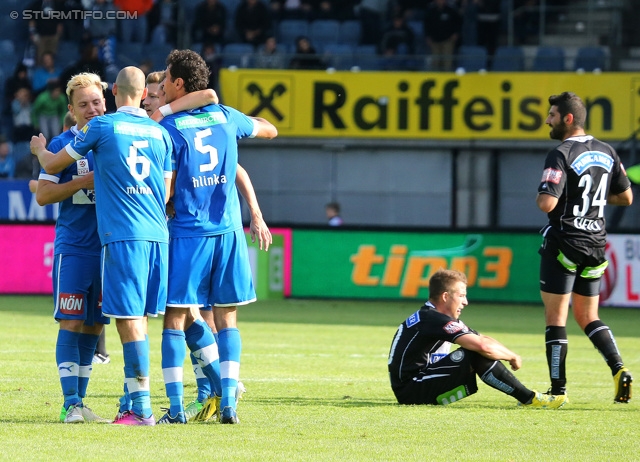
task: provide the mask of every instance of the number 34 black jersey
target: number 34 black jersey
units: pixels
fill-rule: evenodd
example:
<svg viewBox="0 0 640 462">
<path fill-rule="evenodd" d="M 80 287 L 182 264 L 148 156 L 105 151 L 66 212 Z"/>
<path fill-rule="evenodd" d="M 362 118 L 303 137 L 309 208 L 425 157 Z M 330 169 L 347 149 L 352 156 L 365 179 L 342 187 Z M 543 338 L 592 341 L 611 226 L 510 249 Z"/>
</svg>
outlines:
<svg viewBox="0 0 640 462">
<path fill-rule="evenodd" d="M 548 214 L 549 224 L 563 237 L 577 240 L 597 247 L 604 246 L 606 241 L 605 220 L 604 210 L 609 193 L 616 194 L 622 193 L 631 186 L 623 166 L 615 150 L 608 144 L 600 141 L 589 135 L 568 138 L 556 148 L 549 152 L 546 158 L 544 170 L 538 192 L 552 195 L 559 199 L 557 206 Z"/>
</svg>

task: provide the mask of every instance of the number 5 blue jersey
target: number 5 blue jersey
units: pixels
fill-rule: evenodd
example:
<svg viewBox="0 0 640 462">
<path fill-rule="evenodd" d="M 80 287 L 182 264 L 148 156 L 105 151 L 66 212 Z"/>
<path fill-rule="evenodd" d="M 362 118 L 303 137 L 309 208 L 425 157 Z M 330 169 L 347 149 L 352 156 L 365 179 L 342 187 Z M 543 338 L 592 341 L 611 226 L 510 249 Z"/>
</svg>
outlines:
<svg viewBox="0 0 640 462">
<path fill-rule="evenodd" d="M 93 150 L 95 173 L 96 208 L 100 238 L 103 245 L 116 241 L 137 240 L 168 242 L 165 208 L 165 177 L 171 178 L 171 140 L 166 130 L 146 116 L 145 111 L 139 108 L 122 107 L 115 113 L 93 118 L 66 147 L 67 152 L 77 160 Z"/>
<path fill-rule="evenodd" d="M 173 141 L 174 150 L 172 160 L 175 173 L 175 190 L 173 199 L 175 210 L 175 217 L 170 223 L 171 237 L 189 237 L 218 235 L 242 228 L 240 204 L 235 182 L 238 159 L 238 150 L 237 141 L 242 138 L 255 136 L 256 127 L 252 119 L 235 109 L 221 105 L 208 105 L 191 111 L 176 113 L 165 118 L 160 122 L 168 131 Z"/>
</svg>

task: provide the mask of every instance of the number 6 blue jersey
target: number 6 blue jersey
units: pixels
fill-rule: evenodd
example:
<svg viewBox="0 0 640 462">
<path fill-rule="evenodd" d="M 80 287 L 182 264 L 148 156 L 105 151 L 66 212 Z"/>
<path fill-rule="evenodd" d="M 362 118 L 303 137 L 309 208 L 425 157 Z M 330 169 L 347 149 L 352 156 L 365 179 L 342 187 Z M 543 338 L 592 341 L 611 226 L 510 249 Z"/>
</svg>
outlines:
<svg viewBox="0 0 640 462">
<path fill-rule="evenodd" d="M 233 231 L 242 228 L 240 205 L 235 181 L 238 159 L 237 141 L 242 138 L 255 136 L 255 126 L 252 119 L 233 108 L 220 105 L 209 105 L 191 111 L 176 113 L 165 118 L 160 122 L 168 131 L 173 141 L 174 150 L 172 160 L 175 173 L 175 191 L 173 199 L 175 210 L 175 217 L 170 223 L 171 237 L 180 237 L 213 236 Z"/>
<path fill-rule="evenodd" d="M 93 151 L 95 171 L 96 208 L 100 238 L 103 245 L 116 241 L 133 240 L 168 242 L 165 208 L 165 178 L 171 177 L 171 140 L 166 130 L 147 117 L 145 111 L 139 108 L 121 107 L 117 112 L 93 118 L 65 148 L 71 157 L 78 159 Z"/>
</svg>

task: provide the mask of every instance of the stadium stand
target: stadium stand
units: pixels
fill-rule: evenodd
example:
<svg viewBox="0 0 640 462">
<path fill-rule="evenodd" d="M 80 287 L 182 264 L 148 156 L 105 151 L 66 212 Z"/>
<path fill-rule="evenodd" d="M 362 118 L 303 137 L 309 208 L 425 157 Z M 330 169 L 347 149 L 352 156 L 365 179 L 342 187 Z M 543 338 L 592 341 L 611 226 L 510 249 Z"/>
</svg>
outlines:
<svg viewBox="0 0 640 462">
<path fill-rule="evenodd" d="M 496 72 L 516 72 L 523 71 L 525 67 L 524 53 L 521 47 L 517 46 L 501 46 L 497 48 L 493 58 L 492 70 Z"/>
<path fill-rule="evenodd" d="M 565 70 L 565 52 L 561 47 L 553 46 L 540 46 L 537 50 L 531 70 L 539 72 L 559 72 Z"/>
<path fill-rule="evenodd" d="M 309 27 L 309 36 L 310 40 L 316 47 L 329 45 L 330 44 L 337 44 L 340 30 L 340 23 L 336 20 L 314 20 Z"/>
<path fill-rule="evenodd" d="M 338 43 L 347 45 L 356 46 L 360 44 L 361 37 L 362 33 L 361 26 L 361 22 L 357 20 L 347 20 L 340 23 L 340 27 L 338 37 Z"/>
<path fill-rule="evenodd" d="M 242 68 L 249 68 L 253 66 L 252 57 L 254 52 L 254 48 L 252 45 L 243 43 L 231 43 L 224 46 L 222 50 L 222 66 L 225 67 L 234 66 Z"/>
<path fill-rule="evenodd" d="M 605 52 L 602 48 L 598 47 L 586 46 L 588 47 L 582 47 L 578 49 L 574 65 L 574 70 L 578 70 L 581 69 L 588 72 L 591 72 L 597 69 L 601 70 L 605 70 L 606 66 L 606 56 Z"/>
<path fill-rule="evenodd" d="M 456 64 L 458 68 L 462 68 L 467 72 L 476 72 L 482 70 L 487 70 L 487 51 L 485 47 L 468 45 L 459 47 Z"/>
<path fill-rule="evenodd" d="M 352 68 L 354 60 L 354 47 L 346 44 L 326 44 L 323 50 L 326 62 L 327 62 L 328 66 L 338 70 L 348 70 Z"/>
<path fill-rule="evenodd" d="M 290 19 L 292 20 L 284 20 L 279 23 L 277 37 L 279 43 L 289 46 L 295 43 L 295 39 L 299 36 L 308 36 L 309 32 L 309 23 L 305 20 Z"/>
</svg>

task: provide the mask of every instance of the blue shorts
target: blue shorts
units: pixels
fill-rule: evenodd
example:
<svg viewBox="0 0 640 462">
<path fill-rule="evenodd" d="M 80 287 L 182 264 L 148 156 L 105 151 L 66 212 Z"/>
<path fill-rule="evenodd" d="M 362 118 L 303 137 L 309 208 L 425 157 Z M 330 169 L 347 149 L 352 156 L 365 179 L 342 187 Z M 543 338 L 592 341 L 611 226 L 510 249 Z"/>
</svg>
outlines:
<svg viewBox="0 0 640 462">
<path fill-rule="evenodd" d="M 126 319 L 132 319 L 148 316 L 154 317 L 160 314 L 164 314 L 167 294 L 168 249 L 167 243 L 143 241 L 116 241 L 103 246 L 102 253 L 102 278 L 104 290 L 102 310 L 105 316 Z"/>
<path fill-rule="evenodd" d="M 247 304 L 256 300 L 246 240 L 243 229 L 215 236 L 187 238 L 174 238 L 170 239 L 168 307 L 176 307 L 236 306 Z"/>
<path fill-rule="evenodd" d="M 54 317 L 57 321 L 64 320 L 83 320 L 85 325 L 92 326 L 96 323 L 109 324 L 110 320 L 102 314 L 101 303 L 100 259 L 96 256 L 84 255 L 69 255 L 57 254 L 54 258 L 52 277 L 53 283 L 53 294 L 55 303 L 54 310 Z"/>
</svg>

